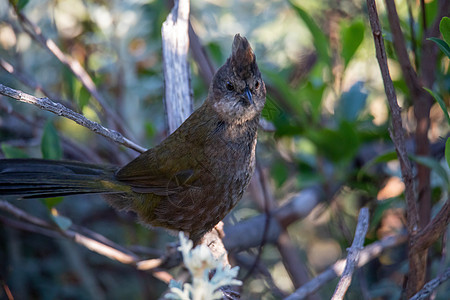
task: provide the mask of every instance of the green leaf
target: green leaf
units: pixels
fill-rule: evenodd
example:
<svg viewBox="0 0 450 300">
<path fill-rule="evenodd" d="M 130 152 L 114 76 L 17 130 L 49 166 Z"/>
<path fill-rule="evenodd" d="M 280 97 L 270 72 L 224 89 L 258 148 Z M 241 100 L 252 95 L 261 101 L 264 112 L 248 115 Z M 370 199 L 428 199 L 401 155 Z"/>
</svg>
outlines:
<svg viewBox="0 0 450 300">
<path fill-rule="evenodd" d="M 450 18 L 448 17 L 443 17 L 441 20 L 439 28 L 444 40 L 445 40 L 448 45 L 450 45 Z"/>
<path fill-rule="evenodd" d="M 48 121 L 45 125 L 41 143 L 41 149 L 43 158 L 48 159 L 61 159 L 62 155 L 62 150 L 58 134 L 55 128 L 52 123 L 53 122 Z"/>
<path fill-rule="evenodd" d="M 301 108 L 308 111 L 313 118 L 314 123 L 319 123 L 322 116 L 322 105 L 323 95 L 327 85 L 322 82 L 318 84 L 314 84 L 313 82 L 309 81 L 307 83 L 297 90 L 296 94 L 298 95 L 297 98 L 302 99 L 305 107 Z"/>
<path fill-rule="evenodd" d="M 358 20 L 353 22 L 350 26 L 345 26 L 348 24 L 344 22 L 341 26 L 341 34 L 342 48 L 341 55 L 344 60 L 345 67 L 346 67 L 356 52 L 358 48 L 361 44 L 363 40 L 365 27 L 362 21 Z"/>
<path fill-rule="evenodd" d="M 445 116 L 449 125 L 450 125 L 450 117 L 445 103 L 441 97 L 436 93 L 435 93 L 431 90 L 425 87 L 424 88 L 425 90 L 432 95 L 432 96 L 438 103 L 444 113 Z"/>
<path fill-rule="evenodd" d="M 410 153 L 409 157 L 416 162 L 429 168 L 438 174 L 443 180 L 446 183 L 447 187 L 449 184 L 449 180 L 448 175 L 446 171 L 438 161 L 430 157 L 425 156 L 421 156 L 411 155 Z"/>
<path fill-rule="evenodd" d="M 90 97 L 90 93 L 84 86 L 80 86 L 78 94 L 77 101 L 79 104 L 80 109 L 83 109 L 88 103 L 89 105 Z"/>
<path fill-rule="evenodd" d="M 305 112 L 300 102 L 299 96 L 295 94 L 293 90 L 289 85 L 284 77 L 279 73 L 272 71 L 268 70 L 264 70 L 265 72 L 266 82 L 270 83 L 277 87 L 278 91 L 282 94 L 282 98 L 285 100 L 289 107 L 283 107 L 286 112 L 291 115 L 295 115 L 298 119 L 302 120 L 306 120 Z M 271 121 L 275 121 L 279 117 L 282 115 L 283 110 L 281 108 L 279 113 L 273 113 L 272 116 L 275 120 L 271 119 Z M 272 101 L 269 94 L 268 96 L 269 102 Z M 266 110 L 265 113 L 269 113 Z M 268 109 L 272 107 L 268 107 Z"/>
<path fill-rule="evenodd" d="M 208 52 L 211 56 L 215 63 L 221 64 L 224 58 L 223 51 L 222 53 L 222 48 L 219 44 L 212 42 L 207 45 Z"/>
<path fill-rule="evenodd" d="M 271 167 L 271 172 L 272 176 L 274 179 L 277 187 L 281 187 L 283 184 L 288 178 L 288 171 L 286 166 L 283 162 L 279 161 L 274 163 L 273 163 Z"/>
<path fill-rule="evenodd" d="M 314 21 L 313 19 L 306 11 L 296 4 L 289 0 L 292 7 L 293 7 L 297 14 L 303 21 L 308 28 L 311 33 L 313 37 L 313 42 L 319 57 L 319 59 L 327 63 L 329 66 L 331 63 L 329 52 L 329 45 L 328 40 L 326 36 L 320 28 Z"/>
<path fill-rule="evenodd" d="M 55 215 L 51 214 L 51 216 L 52 220 L 56 223 L 61 230 L 67 230 L 72 224 L 72 223 L 71 219 L 68 218 L 63 216 L 57 215 Z"/>
<path fill-rule="evenodd" d="M 77 85 L 81 86 L 81 83 L 78 82 L 73 74 L 69 69 L 64 67 L 63 69 L 62 67 L 62 82 L 64 89 L 65 96 L 71 99 L 76 99 L 77 97 L 75 93 L 77 89 Z"/>
<path fill-rule="evenodd" d="M 266 100 L 265 105 L 261 114 L 266 120 L 271 121 L 272 121 L 279 117 L 283 112 L 282 110 L 271 97 L 267 97 Z"/>
<path fill-rule="evenodd" d="M 437 3 L 441 1 L 435 0 L 431 0 L 427 1 L 423 1 L 425 2 L 426 25 L 425 27 L 422 22 L 422 18 L 418 19 L 420 20 L 421 27 L 422 31 L 424 28 L 429 28 L 433 25 L 434 21 L 437 16 L 439 12 L 439 3 Z"/>
<path fill-rule="evenodd" d="M 450 138 L 447 138 L 446 144 L 445 147 L 445 157 L 448 165 L 450 168 Z"/>
<path fill-rule="evenodd" d="M 339 101 L 335 110 L 336 116 L 341 120 L 345 120 L 351 122 L 356 121 L 360 113 L 364 108 L 366 104 L 367 93 L 364 89 L 364 84 L 362 81 L 358 81 L 347 91 L 343 93 Z"/>
<path fill-rule="evenodd" d="M 7 158 L 27 158 L 29 157 L 24 151 L 19 148 L 15 147 L 5 143 L 2 143 L 1 145 L 1 149 L 6 159 Z"/>
<path fill-rule="evenodd" d="M 344 121 L 339 124 L 339 128 L 337 130 L 333 130 L 326 128 L 319 130 L 309 130 L 304 133 L 316 146 L 319 152 L 334 162 L 345 161 L 353 157 L 356 153 L 360 144 L 359 137 L 353 125 L 346 121 Z"/>
<path fill-rule="evenodd" d="M 443 40 L 433 37 L 429 38 L 426 40 L 430 40 L 436 43 L 441 50 L 442 51 L 445 53 L 450 60 L 450 48 L 449 44 L 448 44 Z"/>
</svg>

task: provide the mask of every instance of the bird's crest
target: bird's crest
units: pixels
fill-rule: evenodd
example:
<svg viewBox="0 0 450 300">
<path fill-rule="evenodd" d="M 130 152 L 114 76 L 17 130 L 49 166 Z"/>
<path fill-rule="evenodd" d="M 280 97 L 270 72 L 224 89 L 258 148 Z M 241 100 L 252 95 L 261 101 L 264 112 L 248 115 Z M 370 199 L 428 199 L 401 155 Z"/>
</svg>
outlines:
<svg viewBox="0 0 450 300">
<path fill-rule="evenodd" d="M 232 69 L 235 75 L 241 79 L 245 79 L 249 78 L 257 73 L 258 67 L 257 67 L 255 55 L 249 43 L 245 37 L 241 37 L 240 34 L 236 34 L 233 43 L 232 48 L 231 63 Z"/>
</svg>

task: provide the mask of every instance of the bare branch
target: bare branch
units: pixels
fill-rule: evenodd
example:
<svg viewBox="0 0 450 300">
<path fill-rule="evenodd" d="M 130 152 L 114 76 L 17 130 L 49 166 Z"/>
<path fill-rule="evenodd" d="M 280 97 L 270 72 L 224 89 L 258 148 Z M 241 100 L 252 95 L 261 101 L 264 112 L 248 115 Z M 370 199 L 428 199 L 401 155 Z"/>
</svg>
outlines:
<svg viewBox="0 0 450 300">
<path fill-rule="evenodd" d="M 141 153 L 146 151 L 146 149 L 129 140 L 117 131 L 106 128 L 99 124 L 88 119 L 82 115 L 73 111 L 61 104 L 53 101 L 48 98 L 38 98 L 29 94 L 8 87 L 0 83 L 0 94 L 7 96 L 22 102 L 32 104 L 43 110 L 49 111 L 60 116 L 73 120 L 78 124 L 85 127 L 98 134 L 110 139 L 115 142 Z"/>
<path fill-rule="evenodd" d="M 414 244 L 414 237 L 418 231 L 420 226 L 419 221 L 418 212 L 415 194 L 411 166 L 406 150 L 400 107 L 398 105 L 395 90 L 390 76 L 387 62 L 387 58 L 382 37 L 375 1 L 373 0 L 367 0 L 369 18 L 373 34 L 377 58 L 384 84 L 385 90 L 392 116 L 392 125 L 393 129 L 390 133 L 396 150 L 405 186 L 405 195 L 407 207 L 407 226 L 409 234 L 410 244 Z M 410 267 L 407 286 L 407 295 L 411 295 L 423 285 L 425 279 L 426 255 L 409 251 L 409 265 Z"/>
<path fill-rule="evenodd" d="M 360 210 L 360 211 L 354 239 L 352 245 L 348 250 L 348 254 L 344 271 L 332 297 L 333 300 L 343 299 L 344 296 L 352 280 L 352 277 L 355 265 L 358 263 L 359 257 L 360 252 L 363 247 L 364 240 L 367 233 L 369 221 L 369 210 L 365 207 Z"/>
<path fill-rule="evenodd" d="M 409 57 L 404 36 L 401 29 L 399 17 L 396 8 L 395 1 L 385 0 L 391 32 L 393 37 L 393 45 L 407 86 L 410 92 L 410 96 L 414 104 L 414 112 L 417 123 L 415 133 L 416 155 L 428 156 L 430 152 L 430 143 L 428 138 L 428 134 L 430 123 L 430 111 L 433 101 L 431 95 L 422 88 L 423 84 L 418 76 L 411 63 Z M 418 164 L 417 170 L 418 212 L 419 216 L 418 223 L 419 228 L 425 227 L 430 220 L 431 214 L 431 199 L 430 176 L 430 169 L 426 166 Z M 426 274 L 425 270 L 419 270 L 420 273 Z M 425 56 L 431 62 L 431 57 Z M 424 6 L 422 11 L 426 10 Z M 428 65 L 434 65 L 433 62 Z"/>
<path fill-rule="evenodd" d="M 411 296 L 410 300 L 418 300 L 427 299 L 438 286 L 450 278 L 450 267 L 449 267 L 440 275 L 434 279 L 425 284 L 423 288 L 412 297 Z"/>
<path fill-rule="evenodd" d="M 208 56 L 204 48 L 201 43 L 199 38 L 192 26 L 191 22 L 189 22 L 189 34 L 190 48 L 193 58 L 196 62 L 199 68 L 199 72 L 206 86 L 208 87 L 212 81 L 215 71 L 215 67 Z"/>
<path fill-rule="evenodd" d="M 28 34 L 44 48 L 48 50 L 52 54 L 62 63 L 67 66 L 82 84 L 97 101 L 103 109 L 108 117 L 112 118 L 123 130 L 123 126 L 119 117 L 115 112 L 111 110 L 109 106 L 97 89 L 94 82 L 87 72 L 79 62 L 63 52 L 56 44 L 55 42 L 44 35 L 39 27 L 30 20 L 19 10 L 14 2 L 14 1 L 9 0 L 21 22 L 20 23 L 25 32 Z"/>
<path fill-rule="evenodd" d="M 272 225 L 273 222 L 281 224 L 282 226 L 287 225 L 303 216 L 306 216 L 312 208 L 316 206 L 317 202 L 313 197 L 308 197 L 310 191 L 307 189 L 298 194 L 289 201 L 288 205 L 278 208 L 278 205 L 273 196 L 273 191 L 268 181 L 266 174 L 262 168 L 258 167 L 256 169 L 249 187 L 249 192 L 251 193 L 252 199 L 258 206 L 260 210 L 264 210 L 267 216 L 262 225 L 257 225 L 257 228 L 264 228 L 266 237 L 263 236 L 259 242 L 261 246 L 262 240 L 267 240 L 271 238 L 267 236 L 269 227 L 277 227 Z M 298 255 L 293 243 L 286 228 L 281 228 L 277 236 L 274 240 L 281 257 L 284 266 L 295 288 L 299 287 L 310 279 L 307 269 L 304 263 Z M 274 218 L 271 222 L 268 222 L 267 217 Z M 270 214 L 267 210 L 267 206 L 270 210 Z M 311 300 L 315 297 L 310 297 Z"/>
<path fill-rule="evenodd" d="M 408 229 L 410 234 L 415 233 L 418 229 L 418 215 L 413 183 L 413 177 L 410 162 L 406 150 L 403 126 L 402 127 L 401 110 L 398 104 L 394 87 L 389 72 L 387 61 L 387 57 L 384 46 L 381 29 L 374 0 L 367 0 L 368 12 L 374 40 L 377 58 L 384 84 L 385 91 L 392 115 L 392 125 L 391 138 L 394 143 L 401 168 L 403 180 L 405 184 L 405 195 L 408 208 Z"/>
<path fill-rule="evenodd" d="M 391 32 L 393 37 L 393 42 L 397 57 L 400 64 L 405 81 L 408 87 L 412 94 L 419 94 L 421 89 L 421 84 L 413 67 L 409 59 L 409 56 L 406 48 L 406 44 L 404 36 L 400 26 L 400 23 L 395 4 L 395 1 L 385 0 Z"/>
<path fill-rule="evenodd" d="M 323 199 L 324 195 L 320 188 L 316 187 L 311 187 L 302 191 L 293 197 L 288 203 L 277 209 L 270 215 L 272 219 L 270 222 L 267 234 L 267 243 L 276 243 L 283 229 L 298 220 L 307 216 Z M 260 230 L 265 227 L 266 219 L 264 215 L 259 215 L 250 219 L 240 222 L 234 226 L 225 226 L 225 232 L 224 243 L 228 251 L 239 251 L 243 249 L 247 249 L 259 246 L 262 239 L 263 232 Z M 245 233 L 245 239 L 240 238 Z"/>
<path fill-rule="evenodd" d="M 303 299 L 316 291 L 325 284 L 343 273 L 346 260 L 343 259 L 338 261 L 322 273 L 298 289 L 292 294 L 284 300 L 294 300 Z M 358 268 L 363 266 L 373 259 L 377 257 L 385 250 L 399 245 L 405 242 L 408 238 L 404 235 L 399 235 L 397 236 L 391 236 L 366 246 L 360 253 L 360 257 L 357 266 Z"/>
<path fill-rule="evenodd" d="M 58 97 L 47 90 L 42 86 L 38 83 L 21 72 L 14 66 L 7 61 L 2 58 L 0 58 L 0 67 L 10 74 L 17 78 L 18 80 L 27 86 L 33 89 L 33 90 L 37 90 L 41 92 L 46 96 L 53 99 L 57 99 Z M 72 109 L 71 104 L 72 103 L 62 103 L 66 106 Z"/>
<path fill-rule="evenodd" d="M 176 130 L 193 111 L 192 100 L 190 88 L 189 66 L 187 60 L 187 56 L 189 48 L 189 38 L 188 34 L 190 5 L 188 0 L 174 0 L 174 6 L 163 25 L 161 30 L 162 34 L 163 61 L 165 85 L 165 104 L 168 118 L 169 132 L 171 133 Z"/>
<path fill-rule="evenodd" d="M 6 211 L 13 215 L 17 218 L 23 220 L 25 220 L 30 223 L 41 227 L 49 229 L 52 227 L 51 224 L 45 221 L 35 217 L 22 210 L 18 208 L 6 201 L 0 200 L 0 210 Z"/>
<path fill-rule="evenodd" d="M 419 252 L 424 250 L 428 248 L 443 234 L 447 227 L 450 222 L 450 199 L 448 199 L 438 213 L 429 224 L 416 235 L 414 242 L 411 246 L 411 252 Z"/>
<path fill-rule="evenodd" d="M 109 258 L 120 262 L 126 264 L 130 264 L 135 265 L 139 259 L 136 255 L 125 253 L 114 248 L 108 245 L 101 243 L 97 241 L 72 230 L 67 230 L 63 231 L 59 230 L 49 223 L 33 216 L 22 210 L 5 201 L 0 201 L 0 210 L 6 211 L 10 213 L 19 219 L 24 220 L 32 224 L 51 230 L 84 246 L 94 252 L 96 252 Z"/>
<path fill-rule="evenodd" d="M 122 263 L 134 266 L 140 270 L 150 271 L 156 278 L 168 283 L 172 277 L 168 272 L 157 268 L 165 267 L 169 268 L 179 264 L 181 260 L 179 253 L 174 249 L 169 247 L 168 252 L 160 258 L 151 261 L 158 262 L 150 265 L 145 261 L 141 261 L 138 256 L 128 250 L 124 251 L 122 246 L 116 244 L 105 237 L 97 233 L 94 234 L 100 238 L 101 242 L 73 230 L 67 230 L 63 231 L 51 224 L 41 219 L 37 218 L 18 208 L 6 201 L 0 200 L 0 210 L 6 211 L 20 220 L 27 222 L 23 224 L 17 224 L 17 221 L 11 220 L 0 216 L 0 222 L 4 222 L 14 227 L 24 230 L 36 232 L 53 237 L 63 237 L 71 240 L 87 248 L 92 251 Z"/>
</svg>

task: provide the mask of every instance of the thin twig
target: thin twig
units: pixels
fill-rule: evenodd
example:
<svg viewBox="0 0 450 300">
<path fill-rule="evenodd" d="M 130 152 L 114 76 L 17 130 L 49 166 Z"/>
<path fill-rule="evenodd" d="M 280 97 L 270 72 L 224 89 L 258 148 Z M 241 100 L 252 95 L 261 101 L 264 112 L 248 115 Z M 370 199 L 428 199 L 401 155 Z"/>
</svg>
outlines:
<svg viewBox="0 0 450 300">
<path fill-rule="evenodd" d="M 417 300 L 428 299 L 428 298 L 435 289 L 441 284 L 450 278 L 450 268 L 449 266 L 442 274 L 425 284 L 423 288 L 412 297 L 408 300 Z"/>
<path fill-rule="evenodd" d="M 284 300 L 295 300 L 302 299 L 315 292 L 325 284 L 343 273 L 346 260 L 343 259 L 338 261 L 322 273 L 298 289 L 292 294 Z M 373 259 L 379 256 L 383 251 L 401 244 L 407 240 L 407 235 L 399 235 L 397 236 L 392 236 L 373 243 L 361 250 L 359 259 L 357 265 L 358 268 L 363 266 Z"/>
<path fill-rule="evenodd" d="M 242 281 L 245 282 L 250 276 L 259 263 L 263 250 L 264 245 L 267 243 L 267 238 L 269 230 L 271 219 L 271 211 L 270 206 L 274 205 L 270 201 L 270 197 L 263 171 L 260 164 L 256 163 L 256 173 L 258 173 L 259 184 L 260 184 L 263 194 L 263 199 L 264 203 L 263 204 L 265 220 L 260 243 L 258 247 L 258 252 L 255 258 L 253 265 L 249 269 L 246 275 L 244 276 Z"/>
<path fill-rule="evenodd" d="M 79 233 L 72 230 L 68 230 L 62 231 L 57 228 L 51 224 L 45 221 L 35 217 L 9 203 L 9 202 L 1 200 L 0 203 L 0 210 L 6 211 L 10 213 L 20 220 L 24 220 L 32 224 L 51 230 L 84 246 L 92 251 L 96 252 L 109 258 L 120 262 L 126 264 L 130 264 L 134 265 L 138 262 L 138 258 L 136 255 L 125 253 L 110 246 L 97 241 Z"/>
<path fill-rule="evenodd" d="M 375 43 L 376 55 L 380 69 L 384 84 L 385 91 L 392 115 L 392 131 L 390 131 L 391 137 L 394 143 L 400 164 L 403 180 L 405 184 L 405 195 L 408 208 L 408 230 L 410 234 L 414 234 L 418 229 L 418 215 L 413 183 L 413 177 L 410 162 L 406 150 L 403 126 L 402 127 L 401 110 L 398 104 L 395 91 L 389 71 L 386 52 L 384 46 L 380 24 L 374 0 L 367 0 L 369 18 Z"/>
<path fill-rule="evenodd" d="M 13 89 L 2 84 L 0 84 L 0 94 L 7 96 L 22 102 L 32 104 L 43 110 L 49 111 L 60 116 L 73 120 L 78 124 L 85 127 L 98 134 L 110 139 L 115 142 L 141 153 L 146 151 L 146 149 L 129 140 L 117 131 L 106 128 L 99 124 L 86 118 L 86 117 L 73 111 L 61 104 L 53 101 L 48 98 L 39 98 L 18 90 Z"/>
<path fill-rule="evenodd" d="M 18 208 L 6 201 L 0 200 L 0 210 L 2 210 L 8 212 L 17 218 L 21 220 L 26 220 L 27 222 L 44 228 L 51 229 L 51 224 L 43 220 L 33 216 L 22 210 Z"/>
<path fill-rule="evenodd" d="M 270 217 L 274 219 L 269 224 L 266 217 L 264 221 L 264 230 L 266 243 L 272 240 L 276 244 L 277 248 L 279 252 L 284 266 L 295 288 L 299 287 L 306 282 L 310 280 L 306 266 L 299 256 L 286 228 L 289 221 L 285 219 L 288 218 L 294 221 L 308 214 L 308 211 L 301 210 L 314 207 L 317 203 L 313 197 L 307 197 L 310 199 L 301 199 L 305 194 L 309 196 L 308 189 L 303 190 L 302 192 L 291 200 L 287 206 L 279 207 L 273 196 L 273 192 L 262 169 L 258 166 L 256 169 L 249 187 L 249 191 L 252 195 L 252 199 L 258 206 L 260 210 L 267 211 L 267 206 L 270 210 Z M 271 223 L 276 223 L 283 226 L 275 240 L 270 239 L 269 233 L 274 232 L 269 228 L 274 226 Z M 258 224 L 255 228 L 262 228 Z M 266 223 L 270 227 L 266 228 Z"/>
<path fill-rule="evenodd" d="M 419 65 L 419 56 L 417 50 L 417 44 L 416 40 L 417 40 L 415 28 L 415 22 L 414 17 L 412 11 L 412 7 L 411 0 L 407 0 L 408 14 L 408 18 L 410 31 L 411 41 L 411 50 L 414 55 L 414 68 L 417 69 Z"/>
<path fill-rule="evenodd" d="M 419 94 L 421 89 L 421 84 L 413 67 L 409 59 L 408 53 L 406 48 L 406 44 L 404 36 L 400 26 L 400 23 L 395 4 L 395 1 L 385 0 L 385 2 L 388 14 L 388 18 L 393 39 L 394 48 L 396 52 L 399 63 L 407 86 L 411 93 L 415 94 Z"/>
<path fill-rule="evenodd" d="M 166 266 L 172 255 L 177 255 L 172 251 L 158 259 L 159 264 L 152 264 L 150 267 L 145 265 L 145 261 L 141 261 L 138 256 L 128 250 L 126 252 L 118 249 L 124 248 L 96 233 L 96 237 L 101 237 L 101 240 L 107 240 L 108 244 L 93 239 L 71 229 L 63 231 L 57 227 L 43 220 L 33 216 L 6 201 L 0 200 L 0 210 L 6 211 L 20 220 L 27 222 L 23 225 L 17 223 L 17 221 L 10 220 L 7 218 L 0 218 L 0 221 L 4 221 L 13 226 L 23 230 L 36 232 L 54 237 L 58 236 L 67 238 L 87 248 L 92 251 L 124 264 L 135 266 L 138 269 L 158 273 L 157 278 L 163 278 L 164 283 L 171 275 L 163 270 L 157 269 Z M 179 261 L 176 258 L 171 261 Z M 30 228 L 30 226 L 35 226 L 35 228 Z"/>
<path fill-rule="evenodd" d="M 10 74 L 16 78 L 21 82 L 34 90 L 37 90 L 41 92 L 46 96 L 53 99 L 58 99 L 58 97 L 46 89 L 34 80 L 30 78 L 22 72 L 19 71 L 17 67 L 14 66 L 3 58 L 0 58 L 0 67 Z M 64 105 L 72 109 L 73 109 L 72 104 L 66 101 L 67 102 L 58 101 L 60 102 Z"/>
<path fill-rule="evenodd" d="M 344 271 L 338 284 L 333 295 L 332 300 L 344 299 L 343 298 L 352 280 L 352 277 L 355 265 L 358 263 L 359 257 L 360 252 L 363 247 L 363 245 L 368 228 L 369 220 L 369 213 L 368 208 L 364 207 L 360 210 L 355 235 L 353 242 L 351 246 L 348 250 L 348 254 Z"/>
<path fill-rule="evenodd" d="M 12 294 L 10 289 L 9 287 L 3 278 L 4 277 L 0 277 L 0 284 L 1 284 L 4 291 L 8 300 L 14 300 L 13 294 Z"/>
<path fill-rule="evenodd" d="M 296 195 L 286 204 L 272 212 L 270 217 L 274 218 L 270 223 L 266 239 L 267 243 L 275 243 L 278 239 L 284 228 L 285 228 L 294 222 L 306 217 L 320 202 L 324 200 L 324 196 L 323 191 L 316 187 L 311 187 L 302 191 Z M 264 228 L 266 221 L 265 215 L 262 214 L 241 222 L 233 226 L 225 226 L 225 233 L 224 242 L 228 251 L 238 251 L 259 246 L 262 238 L 261 228 Z M 245 233 L 246 239 L 240 238 Z"/>
<path fill-rule="evenodd" d="M 2 215 L 0 215 L 0 222 L 9 227 L 18 229 L 22 231 L 25 231 L 34 233 L 50 237 L 54 239 L 61 238 L 61 235 L 53 230 L 38 226 L 34 224 L 7 217 Z"/>
<path fill-rule="evenodd" d="M 163 60 L 165 87 L 165 104 L 168 118 L 169 132 L 171 133 L 176 130 L 193 111 L 192 97 L 190 87 L 189 66 L 187 60 L 187 56 L 189 48 L 189 37 L 188 33 L 190 5 L 188 0 L 175 0 L 173 8 L 161 28 L 162 38 Z"/>
<path fill-rule="evenodd" d="M 304 260 L 298 255 L 298 248 L 292 240 L 287 230 L 283 229 L 276 243 L 277 248 L 279 252 L 284 266 L 295 288 L 301 287 L 304 283 L 308 282 L 311 278 Z M 310 296 L 310 300 L 317 299 L 321 299 L 316 296 Z"/>
<path fill-rule="evenodd" d="M 199 73 L 204 82 L 207 87 L 209 87 L 212 81 L 216 68 L 207 54 L 202 44 L 190 21 L 189 26 L 188 33 L 189 31 L 190 48 L 192 55 L 193 59 L 195 60 L 197 64 L 199 69 Z"/>
<path fill-rule="evenodd" d="M 82 84 L 97 101 L 103 109 L 108 117 L 115 121 L 120 129 L 124 130 L 124 127 L 119 117 L 115 112 L 111 110 L 109 106 L 97 89 L 94 82 L 87 72 L 79 62 L 63 52 L 56 44 L 55 42 L 44 35 L 39 27 L 26 17 L 18 8 L 14 1 L 10 0 L 10 2 L 21 22 L 20 23 L 25 32 L 28 34 L 44 48 L 48 50 L 52 54 L 62 63 L 67 66 Z"/>
</svg>

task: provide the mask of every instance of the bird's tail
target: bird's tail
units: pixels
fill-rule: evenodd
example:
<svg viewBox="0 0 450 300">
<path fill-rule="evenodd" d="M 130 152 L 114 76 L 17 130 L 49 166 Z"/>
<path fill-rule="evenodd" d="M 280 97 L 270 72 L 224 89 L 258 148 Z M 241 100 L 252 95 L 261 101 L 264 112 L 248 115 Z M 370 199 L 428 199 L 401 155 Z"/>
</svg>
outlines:
<svg viewBox="0 0 450 300">
<path fill-rule="evenodd" d="M 16 195 L 23 198 L 34 198 L 64 196 L 76 194 L 115 193 L 122 193 L 127 191 L 127 186 L 115 180 L 115 172 L 118 168 L 112 167 L 95 165 L 78 162 L 59 161 L 39 159 L 0 159 L 0 195 Z"/>
</svg>

